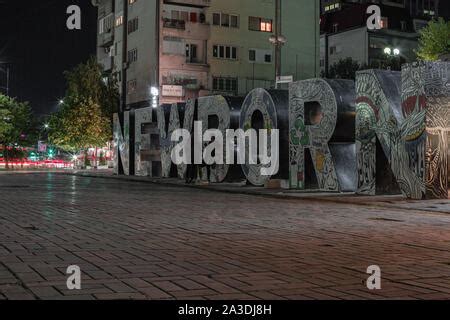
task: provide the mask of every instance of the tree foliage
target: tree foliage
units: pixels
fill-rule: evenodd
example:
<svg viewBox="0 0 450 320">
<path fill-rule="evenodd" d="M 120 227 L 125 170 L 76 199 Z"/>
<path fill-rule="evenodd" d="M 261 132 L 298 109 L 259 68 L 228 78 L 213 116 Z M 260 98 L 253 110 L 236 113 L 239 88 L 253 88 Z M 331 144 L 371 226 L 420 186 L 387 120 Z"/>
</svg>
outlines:
<svg viewBox="0 0 450 320">
<path fill-rule="evenodd" d="M 101 67 L 95 60 L 95 58 L 90 58 L 87 62 L 79 65 L 70 71 L 64 73 L 67 81 L 67 90 L 64 102 L 56 113 L 52 115 L 49 124 L 50 131 L 49 136 L 49 141 L 64 150 L 75 151 L 92 147 L 100 147 L 105 145 L 112 137 L 112 114 L 117 111 L 119 100 L 119 96 L 116 83 L 110 79 L 105 81 Z"/>
<path fill-rule="evenodd" d="M 19 144 L 23 146 L 29 145 L 30 143 L 34 142 L 35 134 L 35 127 L 33 121 L 32 112 L 28 103 L 18 102 L 16 99 L 0 94 L 0 144 L 9 145 Z"/>
<path fill-rule="evenodd" d="M 354 60 L 350 57 L 345 58 L 340 60 L 329 67 L 328 78 L 331 79 L 346 79 L 355 80 L 357 71 L 371 69 L 387 69 L 397 71 L 401 71 L 401 65 L 405 62 L 404 58 L 396 56 L 388 57 L 390 56 L 380 56 L 380 59 L 373 61 L 370 65 L 362 64 Z M 326 76 L 322 72 L 322 77 Z"/>
<path fill-rule="evenodd" d="M 440 18 L 437 20 L 433 20 L 424 28 L 420 31 L 419 46 L 418 50 L 416 52 L 418 58 L 422 60 L 429 61 L 434 61 L 438 60 L 439 56 L 441 55 L 450 53 L 450 21 L 446 22 L 444 19 Z"/>
<path fill-rule="evenodd" d="M 347 58 L 343 59 L 342 59 L 335 63 L 330 66 L 329 71 L 328 78 L 333 79 L 355 79 L 356 73 L 357 71 L 361 69 L 361 65 L 350 57 Z"/>
</svg>

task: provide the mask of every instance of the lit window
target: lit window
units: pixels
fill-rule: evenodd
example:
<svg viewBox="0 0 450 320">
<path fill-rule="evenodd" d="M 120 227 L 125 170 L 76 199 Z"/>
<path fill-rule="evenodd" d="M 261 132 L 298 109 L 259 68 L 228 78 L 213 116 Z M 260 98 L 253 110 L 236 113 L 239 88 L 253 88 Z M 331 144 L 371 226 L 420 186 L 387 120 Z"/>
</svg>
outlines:
<svg viewBox="0 0 450 320">
<path fill-rule="evenodd" d="M 249 30 L 254 31 L 268 32 L 272 32 L 272 21 L 273 20 L 256 17 L 249 17 Z"/>
<path fill-rule="evenodd" d="M 380 21 L 380 25 L 382 29 L 387 29 L 388 27 L 388 18 L 386 17 L 381 17 Z"/>
<path fill-rule="evenodd" d="M 123 17 L 122 15 L 117 17 L 116 18 L 115 24 L 117 28 L 118 27 L 122 25 L 123 23 Z"/>
</svg>

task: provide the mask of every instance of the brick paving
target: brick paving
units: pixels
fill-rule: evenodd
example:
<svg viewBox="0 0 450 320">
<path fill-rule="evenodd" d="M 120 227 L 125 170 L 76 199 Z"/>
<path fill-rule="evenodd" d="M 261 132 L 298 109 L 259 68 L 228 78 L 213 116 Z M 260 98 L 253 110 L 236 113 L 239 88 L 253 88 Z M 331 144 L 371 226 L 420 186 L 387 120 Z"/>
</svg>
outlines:
<svg viewBox="0 0 450 320">
<path fill-rule="evenodd" d="M 309 199 L 278 199 L 116 180 L 41 173 L 37 174 L 0 174 L 0 299 L 450 299 L 450 215 L 442 212 L 450 207 L 450 202 L 441 202 L 439 212 L 422 209 L 366 206 Z M 382 272 L 382 290 L 370 291 L 365 287 L 366 270 L 369 265 L 379 265 Z M 78 265 L 82 272 L 82 290 L 67 290 L 65 269 L 70 265 Z"/>
</svg>

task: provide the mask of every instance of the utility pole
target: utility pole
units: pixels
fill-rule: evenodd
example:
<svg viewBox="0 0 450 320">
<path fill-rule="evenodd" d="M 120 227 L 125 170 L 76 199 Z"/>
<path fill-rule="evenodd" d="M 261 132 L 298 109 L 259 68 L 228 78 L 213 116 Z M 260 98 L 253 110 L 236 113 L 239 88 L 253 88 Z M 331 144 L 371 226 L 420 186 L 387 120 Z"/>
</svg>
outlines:
<svg viewBox="0 0 450 320">
<path fill-rule="evenodd" d="M 281 0 L 275 0 L 275 21 L 274 26 L 275 24 L 274 34 L 268 40 L 275 46 L 275 89 L 278 89 L 278 85 L 277 80 L 281 75 L 281 52 L 282 46 L 287 42 L 286 38 L 282 34 L 282 19 L 281 14 L 282 4 Z"/>
<path fill-rule="evenodd" d="M 275 36 L 277 40 L 276 42 L 275 49 L 275 73 L 276 71 L 275 78 L 277 82 L 278 77 L 281 76 L 281 48 L 280 44 L 278 40 L 280 35 L 281 35 L 281 21 L 280 17 L 281 13 L 281 0 L 276 0 L 275 11 L 276 11 L 275 18 Z M 278 84 L 276 82 L 276 88 L 278 88 Z"/>
<path fill-rule="evenodd" d="M 128 44 L 128 1 L 123 1 L 123 16 L 124 20 L 122 29 L 123 31 L 122 40 L 122 61 L 121 74 L 122 88 L 121 105 L 120 109 L 121 113 L 126 110 L 127 102 L 127 74 L 128 64 L 127 66 L 128 59 L 127 55 L 128 49 L 127 50 Z"/>
</svg>

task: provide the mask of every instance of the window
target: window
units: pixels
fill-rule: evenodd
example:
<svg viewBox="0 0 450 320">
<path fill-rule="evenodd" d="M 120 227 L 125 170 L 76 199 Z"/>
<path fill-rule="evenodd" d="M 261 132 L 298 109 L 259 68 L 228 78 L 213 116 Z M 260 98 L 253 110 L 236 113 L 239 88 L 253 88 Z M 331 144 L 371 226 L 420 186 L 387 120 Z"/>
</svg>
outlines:
<svg viewBox="0 0 450 320">
<path fill-rule="evenodd" d="M 189 20 L 189 13 L 186 11 L 181 11 L 180 14 L 180 20 L 182 20 L 186 22 L 190 21 Z"/>
<path fill-rule="evenodd" d="M 138 17 L 135 18 L 128 22 L 128 34 L 135 32 L 138 28 Z"/>
<path fill-rule="evenodd" d="M 256 61 L 256 50 L 251 49 L 250 51 L 249 49 L 249 61 L 254 62 Z"/>
<path fill-rule="evenodd" d="M 267 32 L 272 32 L 272 20 L 262 19 L 260 25 L 261 26 L 260 31 Z"/>
<path fill-rule="evenodd" d="M 123 15 L 119 15 L 121 16 L 117 16 L 115 22 L 115 26 L 118 27 L 122 25 L 123 25 Z"/>
<path fill-rule="evenodd" d="M 224 91 L 237 93 L 238 89 L 238 82 L 237 78 L 229 78 L 217 77 L 213 77 L 213 90 L 218 91 Z"/>
<path fill-rule="evenodd" d="M 218 13 L 213 13 L 213 25 L 219 26 L 220 24 L 220 14 Z"/>
<path fill-rule="evenodd" d="M 195 63 L 198 61 L 197 58 L 197 45 L 195 44 L 186 44 L 185 55 L 186 53 L 186 61 L 191 63 Z"/>
<path fill-rule="evenodd" d="M 180 18 L 180 12 L 177 10 L 172 10 L 171 13 L 171 19 L 175 20 L 179 20 Z"/>
<path fill-rule="evenodd" d="M 114 22 L 114 15 L 112 14 L 109 15 L 99 20 L 99 34 L 110 33 L 112 30 Z"/>
<path fill-rule="evenodd" d="M 237 47 L 220 45 L 214 45 L 213 48 L 213 57 L 217 58 L 235 60 L 237 59 Z"/>
<path fill-rule="evenodd" d="M 196 23 L 198 20 L 197 13 L 195 12 L 190 12 L 190 18 L 189 18 L 191 22 Z"/>
<path fill-rule="evenodd" d="M 230 25 L 230 16 L 227 14 L 222 14 L 221 17 L 221 26 L 224 27 L 229 27 Z"/>
<path fill-rule="evenodd" d="M 127 82 L 127 93 L 130 94 L 135 92 L 137 88 L 137 80 L 131 80 Z"/>
<path fill-rule="evenodd" d="M 170 54 L 183 55 L 185 54 L 183 45 L 183 41 L 181 38 L 175 37 L 165 36 L 163 39 L 163 47 L 162 49 L 164 54 Z"/>
<path fill-rule="evenodd" d="M 237 49 L 236 47 L 232 47 L 232 52 L 231 59 L 237 60 Z"/>
<path fill-rule="evenodd" d="M 258 17 L 249 17 L 249 30 L 254 31 L 268 32 L 272 32 L 273 30 L 273 23 L 271 19 L 267 19 Z"/>
<path fill-rule="evenodd" d="M 129 63 L 136 62 L 138 58 L 138 53 L 137 49 L 133 49 L 133 50 L 128 51 L 128 61 Z"/>
<path fill-rule="evenodd" d="M 381 28 L 383 29 L 387 29 L 388 27 L 388 18 L 386 17 L 381 17 L 380 24 Z"/>
<path fill-rule="evenodd" d="M 224 13 L 213 13 L 213 25 L 218 26 L 220 26 L 228 28 L 239 28 L 239 16 L 237 15 L 228 14 Z"/>
<path fill-rule="evenodd" d="M 270 49 L 255 49 L 253 48 L 249 50 L 249 60 L 250 62 L 266 64 L 264 63 L 271 63 L 272 61 L 272 50 Z"/>
<path fill-rule="evenodd" d="M 332 46 L 331 48 L 330 46 L 330 55 L 336 54 L 336 46 Z"/>
<path fill-rule="evenodd" d="M 234 28 L 238 28 L 239 26 L 239 20 L 237 15 L 230 15 L 231 20 L 230 25 L 230 27 Z"/>
<path fill-rule="evenodd" d="M 335 33 L 337 33 L 339 29 L 339 25 L 340 24 L 336 23 L 334 24 L 333 24 L 332 28 L 332 32 Z"/>
<path fill-rule="evenodd" d="M 407 25 L 406 21 L 402 21 L 404 20 L 400 21 L 401 25 L 401 31 L 406 31 L 407 27 Z"/>
</svg>

